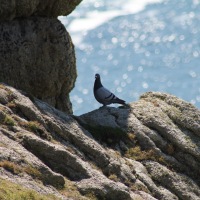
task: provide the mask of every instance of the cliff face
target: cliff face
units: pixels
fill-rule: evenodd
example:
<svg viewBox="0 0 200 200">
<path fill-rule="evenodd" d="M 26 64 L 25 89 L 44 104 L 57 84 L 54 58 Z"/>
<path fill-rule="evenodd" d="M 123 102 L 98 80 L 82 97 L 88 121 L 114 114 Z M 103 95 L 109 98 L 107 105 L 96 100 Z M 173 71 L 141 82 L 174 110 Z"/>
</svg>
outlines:
<svg viewBox="0 0 200 200">
<path fill-rule="evenodd" d="M 76 65 L 74 47 L 70 37 L 65 28 L 56 17 L 59 15 L 64 15 L 68 14 L 79 4 L 81 0 L 72 1 L 56 0 L 40 1 L 42 0 L 28 0 L 28 1 L 13 0 L 11 1 L 0 1 L 0 47 L 0 81 L 28 92 L 38 98 L 49 103 L 55 107 L 65 112 L 72 113 L 71 103 L 69 99 L 69 93 L 74 86 L 77 74 L 76 73 Z"/>
<path fill-rule="evenodd" d="M 71 116 L 56 109 L 43 101 L 30 97 L 9 86 L 0 85 L 0 153 L 0 181 L 5 180 L 20 185 L 24 190 L 29 189 L 44 195 L 54 194 L 46 199 L 111 199 L 115 200 L 140 199 L 181 199 L 185 200 L 198 199 L 200 195 L 199 182 L 199 176 L 200 152 L 199 148 L 200 112 L 192 105 L 168 94 L 156 93 L 145 93 L 138 102 L 132 103 L 127 107 L 117 108 L 107 107 L 99 109 L 81 116 Z"/>
</svg>

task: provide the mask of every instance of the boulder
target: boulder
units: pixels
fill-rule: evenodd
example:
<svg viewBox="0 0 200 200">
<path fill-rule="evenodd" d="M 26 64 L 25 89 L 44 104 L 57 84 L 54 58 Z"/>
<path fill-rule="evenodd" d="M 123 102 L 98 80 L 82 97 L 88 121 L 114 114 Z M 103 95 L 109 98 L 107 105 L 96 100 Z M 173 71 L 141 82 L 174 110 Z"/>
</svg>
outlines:
<svg viewBox="0 0 200 200">
<path fill-rule="evenodd" d="M 1 45 L 0 54 L 0 80 L 19 89 L 23 90 L 34 96 L 47 102 L 53 106 L 65 112 L 72 113 L 72 107 L 69 98 L 69 94 L 73 87 L 77 76 L 76 69 L 76 65 L 74 47 L 70 37 L 64 26 L 63 26 L 59 20 L 51 18 L 32 17 L 25 19 L 19 19 L 8 22 L 0 22 L 0 47 Z"/>
<path fill-rule="evenodd" d="M 69 92 L 73 89 L 77 74 L 74 47 L 71 38 L 65 28 L 57 18 L 59 15 L 67 15 L 72 12 L 81 1 L 81 0 L 66 1 L 62 0 L 49 0 L 45 1 L 39 0 L 12 0 L 4 1 L 0 0 L 0 47 L 0 81 L 27 92 L 32 95 L 48 103 L 57 108 L 68 113 L 72 113 L 72 106 L 69 97 Z"/>
<path fill-rule="evenodd" d="M 0 6 L 1 4 L 0 11 L 0 21 L 7 20 L 12 20 L 15 18 L 25 17 L 29 17 L 34 15 L 46 17 L 56 17 L 60 15 L 67 15 L 72 12 L 75 8 L 81 1 L 82 0 L 72 0 L 74 1 L 66 0 L 68 1 L 60 0 L 45 0 L 47 1 L 39 0 L 11 0 L 3 1 L 5 0 L 0 0 Z"/>
</svg>

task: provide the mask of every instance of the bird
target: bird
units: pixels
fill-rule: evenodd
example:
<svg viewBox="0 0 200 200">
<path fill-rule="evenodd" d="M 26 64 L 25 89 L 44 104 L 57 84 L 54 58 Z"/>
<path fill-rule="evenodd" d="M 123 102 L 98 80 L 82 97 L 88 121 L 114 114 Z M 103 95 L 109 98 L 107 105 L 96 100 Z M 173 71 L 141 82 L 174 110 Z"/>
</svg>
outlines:
<svg viewBox="0 0 200 200">
<path fill-rule="evenodd" d="M 121 99 L 120 99 L 107 89 L 102 85 L 100 76 L 99 74 L 95 74 L 95 79 L 93 91 L 95 99 L 104 106 L 114 103 L 125 105 L 126 105 L 125 101 Z"/>
</svg>

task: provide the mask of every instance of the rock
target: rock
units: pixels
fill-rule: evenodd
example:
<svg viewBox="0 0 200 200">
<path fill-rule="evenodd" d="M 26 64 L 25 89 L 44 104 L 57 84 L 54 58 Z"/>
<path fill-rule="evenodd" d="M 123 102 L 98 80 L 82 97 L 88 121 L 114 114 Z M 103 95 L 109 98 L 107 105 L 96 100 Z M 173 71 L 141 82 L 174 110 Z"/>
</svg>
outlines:
<svg viewBox="0 0 200 200">
<path fill-rule="evenodd" d="M 23 90 L 32 95 L 47 102 L 57 108 L 68 113 L 72 113 L 71 103 L 69 99 L 69 94 L 74 85 L 76 78 L 76 65 L 74 49 L 71 39 L 65 28 L 59 20 L 51 18 L 31 17 L 26 19 L 22 18 L 8 22 L 0 22 L 0 44 L 1 48 L 0 53 L 0 80 L 19 89 Z M 3 102 L 3 95 L 2 100 Z"/>
<path fill-rule="evenodd" d="M 47 165 L 52 169 L 57 172 L 68 177 L 72 180 L 80 180 L 91 177 L 90 171 L 85 163 L 80 159 L 79 158 L 63 148 L 57 145 L 53 145 L 49 142 L 43 140 L 33 135 L 25 133 L 24 135 L 23 133 L 23 145 L 30 151 L 35 155 L 41 159 Z"/>
<path fill-rule="evenodd" d="M 4 105 L 4 104 L 8 103 L 8 95 L 7 91 L 4 90 L 0 88 L 0 95 L 1 93 L 0 98 L 0 103 Z"/>
<path fill-rule="evenodd" d="M 106 199 L 113 200 L 117 199 L 124 200 L 128 200 L 132 199 L 129 192 L 127 187 L 120 183 L 116 183 L 107 179 L 104 178 L 100 176 L 96 176 L 89 179 L 85 179 L 78 183 L 78 187 L 80 191 L 84 194 L 90 193 L 94 193 L 98 198 L 99 199 Z"/>
<path fill-rule="evenodd" d="M 161 185 L 164 187 L 169 189 L 181 199 L 189 200 L 194 199 L 200 199 L 200 191 L 198 185 L 192 180 L 188 177 L 183 174 L 177 173 L 172 172 L 164 166 L 163 166 L 156 162 L 150 161 L 148 161 L 144 163 L 151 176 L 154 181 L 158 181 L 160 185 Z"/>
<path fill-rule="evenodd" d="M 52 197 L 54 197 L 54 199 L 58 198 L 64 200 L 73 200 L 70 198 L 68 198 L 62 195 L 53 187 L 45 185 L 40 184 L 39 181 L 36 185 L 36 181 L 29 176 L 25 175 L 21 176 L 13 174 L 13 173 L 8 171 L 1 167 L 0 170 L 0 180 L 2 184 L 2 180 L 6 181 L 8 183 L 14 183 L 15 185 L 20 187 L 22 188 L 21 192 L 16 186 L 16 190 L 20 193 L 20 192 L 23 193 L 20 197 L 25 199 L 29 194 L 30 199 L 36 197 L 31 193 L 33 192 L 29 191 L 25 198 L 23 194 L 26 193 L 26 190 L 32 190 L 33 191 L 43 195 L 48 195 Z M 4 186 L 3 187 L 1 183 L 1 189 L 2 189 L 0 193 L 2 197 L 2 193 L 3 193 L 3 197 L 6 198 L 8 197 L 10 199 L 11 194 L 7 194 L 3 191 L 9 189 L 11 189 L 10 187 L 8 188 Z M 10 184 L 7 185 L 10 186 Z M 15 195 L 16 197 L 16 194 Z"/>
<path fill-rule="evenodd" d="M 0 13 L 0 20 L 11 20 L 15 18 L 24 17 L 29 17 L 33 15 L 48 17 L 56 17 L 60 15 L 67 15 L 72 12 L 75 8 L 81 1 L 82 0 L 72 0 L 74 1 L 66 0 L 68 1 L 60 0 L 49 0 L 45 1 L 39 0 L 18 0 L 6 1 L 0 0 L 0 6 L 1 4 Z"/>
<path fill-rule="evenodd" d="M 119 161 L 94 140 L 90 133 L 80 126 L 74 118 L 54 108 L 40 100 L 31 98 L 33 101 L 14 88 L 5 85 L 1 85 L 2 91 L 1 91 L 7 101 L 5 105 L 1 105 L 3 109 L 2 113 L 3 119 L 8 115 L 11 122 L 7 124 L 2 123 L 2 128 L 0 129 L 0 133 L 2 133 L 2 143 L 0 140 L 0 146 L 7 146 L 10 152 L 16 152 L 20 153 L 20 157 L 17 153 L 9 153 L 9 156 L 4 155 L 3 160 L 8 160 L 16 165 L 19 170 L 26 168 L 26 163 L 28 163 L 40 172 L 38 175 L 43 182 L 43 184 L 49 184 L 55 187 L 63 187 L 65 182 L 63 177 L 66 177 L 72 181 L 76 181 L 77 188 L 84 196 L 91 192 L 96 196 L 105 197 L 109 199 L 115 199 L 116 195 L 123 199 L 130 199 L 135 195 L 142 198 L 141 195 L 129 191 L 129 188 L 122 183 L 117 183 L 111 180 L 107 176 L 111 173 L 116 173 L 119 178 L 125 179 L 130 179 L 131 183 L 135 181 L 135 178 L 130 169 L 124 162 L 123 160 Z M 27 182 L 27 187 L 29 184 L 26 180 L 26 172 L 21 181 L 20 177 L 14 174 L 14 177 L 6 171 L 2 171 L 2 177 L 8 176 L 13 181 L 16 179 L 18 183 Z M 51 135 L 50 139 L 42 137 L 38 132 L 45 129 L 46 133 Z M 32 188 L 38 192 L 44 186 L 36 187 L 33 182 Z M 98 184 L 93 186 L 93 180 L 98 180 Z M 37 164 L 35 157 L 42 162 Z M 6 140 L 10 141 L 10 145 L 7 144 Z M 20 160 L 22 156 L 25 162 Z M 91 160 L 94 164 L 90 164 Z M 101 169 L 99 171 L 95 168 Z"/>
<path fill-rule="evenodd" d="M 200 162 L 199 158 L 200 148 L 200 139 L 199 135 L 200 129 L 200 111 L 191 104 L 184 101 L 172 95 L 156 92 L 150 92 L 141 96 L 140 100 L 137 102 L 129 104 L 129 107 L 120 108 L 113 108 L 109 107 L 99 109 L 83 115 L 78 118 L 79 122 L 97 139 L 107 143 L 107 145 L 119 151 L 123 155 L 129 158 L 144 162 L 146 160 L 152 160 L 152 162 L 145 162 L 142 174 L 137 167 L 131 167 L 132 162 L 129 162 L 129 166 L 136 171 L 136 175 L 147 187 L 149 191 L 153 193 L 155 198 L 162 199 L 198 199 L 200 179 L 199 178 L 199 166 Z M 121 140 L 129 150 L 127 150 L 120 146 Z M 113 147 L 113 145 L 108 141 L 113 140 L 118 145 Z M 158 171 L 155 166 L 160 166 L 162 170 L 159 171 L 159 176 L 157 176 Z M 164 177 L 168 172 L 170 181 L 167 181 Z M 188 182 L 187 190 L 183 191 Z M 117 139 L 117 134 L 121 131 L 120 135 Z M 145 167 L 148 169 L 149 175 L 145 168 Z M 152 173 L 154 177 L 151 180 Z M 111 139 L 107 140 L 108 136 Z"/>
<path fill-rule="evenodd" d="M 13 172 L 15 174 L 20 174 L 25 173 L 31 176 L 36 179 L 41 180 L 42 180 L 44 184 L 49 184 L 56 187 L 63 187 L 65 183 L 64 178 L 63 176 L 54 172 L 40 161 L 39 159 L 29 152 L 16 142 L 2 134 L 6 131 L 8 135 L 8 131 L 7 131 L 2 128 L 0 128 L 0 166 L 3 167 L 9 171 Z"/>
<path fill-rule="evenodd" d="M 57 108 L 68 113 L 72 113 L 72 106 L 69 98 L 69 94 L 73 87 L 76 79 L 76 65 L 74 47 L 70 37 L 64 26 L 55 18 L 59 15 L 66 15 L 73 11 L 77 5 L 81 2 L 81 0 L 69 1 L 57 0 L 59 1 L 50 0 L 46 1 L 36 0 L 22 0 L 0 1 L 1 8 L 0 9 L 0 43 L 1 47 L 0 54 L 0 80 L 5 83 L 27 92 L 29 94 L 45 101 Z M 6 101 L 2 95 L 1 101 Z"/>
<path fill-rule="evenodd" d="M 60 137 L 67 141 L 68 141 L 76 146 L 76 149 L 78 149 L 90 158 L 90 159 L 95 160 L 95 163 L 103 168 L 109 164 L 109 158 L 107 154 L 105 149 L 94 140 L 89 133 L 80 126 L 72 117 L 61 112 L 53 108 L 47 104 L 45 104 L 41 101 L 37 100 L 34 102 L 36 102 L 38 107 L 43 110 L 44 115 L 43 116 L 49 128 Z"/>
<path fill-rule="evenodd" d="M 200 128 L 199 122 L 200 118 L 200 115 L 196 108 L 190 103 L 184 101 L 172 95 L 160 93 L 158 92 L 150 92 L 141 96 L 141 99 L 145 99 L 145 100 L 153 103 L 156 104 L 161 107 L 162 111 L 166 113 L 173 121 L 183 127 L 192 131 L 199 136 L 200 136 L 199 130 Z"/>
<path fill-rule="evenodd" d="M 156 198 L 164 200 L 178 200 L 178 197 L 172 193 L 167 189 L 163 187 L 157 187 L 157 186 L 152 179 L 151 174 L 149 174 L 147 170 L 143 164 L 139 162 L 132 160 L 128 159 L 128 162 L 131 163 L 131 164 L 134 169 L 136 173 L 136 175 L 141 182 L 145 184 L 148 189 L 153 193 Z"/>
<path fill-rule="evenodd" d="M 32 189 L 40 193 L 53 194 L 62 199 L 96 199 L 114 199 L 118 200 L 137 199 L 151 200 L 158 199 L 168 200 L 187 199 L 198 200 L 200 195 L 199 163 L 199 142 L 198 125 L 200 121 L 200 111 L 190 104 L 168 94 L 156 93 L 145 93 L 138 102 L 132 103 L 127 107 L 117 108 L 105 107 L 80 116 L 73 116 L 63 112 L 42 101 L 6 85 L 0 85 L 0 177 Z"/>
</svg>

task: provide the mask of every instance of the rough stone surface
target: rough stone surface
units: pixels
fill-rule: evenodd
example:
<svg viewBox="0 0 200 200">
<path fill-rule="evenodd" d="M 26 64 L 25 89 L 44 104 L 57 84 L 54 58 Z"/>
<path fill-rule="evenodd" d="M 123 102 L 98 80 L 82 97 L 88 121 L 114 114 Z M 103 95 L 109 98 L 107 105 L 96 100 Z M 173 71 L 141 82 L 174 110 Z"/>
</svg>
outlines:
<svg viewBox="0 0 200 200">
<path fill-rule="evenodd" d="M 38 177 L 40 179 L 46 184 L 52 185 L 56 187 L 57 186 L 64 186 L 65 181 L 63 176 L 54 172 L 40 161 L 40 160 L 28 151 L 23 147 L 16 142 L 10 139 L 4 135 L 2 135 L 8 133 L 8 131 L 3 129 L 4 128 L 0 128 L 0 145 L 1 143 L 0 150 L 0 161 L 4 161 L 6 160 L 17 165 L 22 167 L 26 173 L 26 170 L 28 173 L 28 169 L 33 168 L 37 170 L 38 170 Z M 41 174 L 40 176 L 39 174 L 40 172 Z"/>
<path fill-rule="evenodd" d="M 148 161 L 144 163 L 151 176 L 154 181 L 158 181 L 161 185 L 169 190 L 170 190 L 177 196 L 181 199 L 189 200 L 192 199 L 199 199 L 200 197 L 200 191 L 198 185 L 191 179 L 183 174 L 177 173 L 171 171 L 165 167 L 156 162 L 150 161 Z"/>
<path fill-rule="evenodd" d="M 150 192 L 158 199 L 199 199 L 199 187 L 200 181 L 199 177 L 200 153 L 200 139 L 199 135 L 200 131 L 200 111 L 191 104 L 171 95 L 157 92 L 150 92 L 142 95 L 139 101 L 134 103 L 129 104 L 129 106 L 122 109 L 112 108 L 101 108 L 90 113 L 85 114 L 79 117 L 79 122 L 97 138 L 105 142 L 105 138 L 111 137 L 107 141 L 111 146 L 119 151 L 123 155 L 129 158 L 134 158 L 142 163 L 138 166 L 129 161 L 129 165 L 134 168 L 137 176 L 147 187 Z M 117 134 L 121 128 L 123 136 L 118 137 L 124 142 L 121 148 L 120 142 L 114 147 L 111 140 L 115 141 L 113 133 Z M 97 137 L 96 133 L 99 129 L 102 130 L 104 126 L 104 132 L 102 131 L 101 137 Z M 127 141 L 127 137 L 135 142 L 131 144 Z M 147 160 L 153 160 L 148 163 Z M 127 152 L 126 148 L 130 149 Z"/>
<path fill-rule="evenodd" d="M 26 19 L 19 19 L 8 22 L 0 22 L 0 47 L 1 45 L 0 54 L 0 81 L 6 83 L 19 89 L 21 89 L 42 100 L 65 112 L 72 113 L 71 104 L 69 98 L 69 94 L 73 87 L 76 79 L 76 65 L 74 47 L 70 37 L 65 28 L 59 20 L 51 18 L 33 17 Z M 2 94 L 2 98 L 4 98 Z"/>
<path fill-rule="evenodd" d="M 0 20 L 11 20 L 15 18 L 24 17 L 28 17 L 33 15 L 49 17 L 56 17 L 60 15 L 67 15 L 72 12 L 75 8 L 81 1 L 82 0 L 72 0 L 74 1 L 68 0 L 45 0 L 47 1 L 39 0 L 0 0 L 0 6 L 1 4 L 0 11 Z"/>
<path fill-rule="evenodd" d="M 82 0 L 48 0 L 44 1 L 40 0 L 10 0 L 6 1 L 0 0 L 0 73 L 0 81 L 19 89 L 26 91 L 30 95 L 40 99 L 65 112 L 72 113 L 72 106 L 69 97 L 69 92 L 73 89 L 77 74 L 76 71 L 76 65 L 74 47 L 70 37 L 64 26 L 56 18 L 61 15 L 67 15 L 72 12 L 81 1 Z M 2 95 L 2 101 L 4 98 L 2 93 Z"/>
<path fill-rule="evenodd" d="M 84 194 L 91 193 L 95 193 L 99 200 L 100 199 L 107 199 L 114 200 L 118 199 L 123 200 L 131 200 L 132 198 L 131 199 L 132 192 L 128 191 L 128 188 L 124 185 L 120 183 L 116 183 L 108 179 L 106 179 L 102 176 L 95 176 L 90 179 L 85 179 L 78 183 L 78 187 L 80 191 Z"/>
<path fill-rule="evenodd" d="M 200 195 L 199 180 L 199 147 L 200 143 L 199 136 L 200 112 L 192 105 L 168 94 L 158 93 L 145 93 L 140 100 L 126 107 L 120 108 L 105 107 L 80 116 L 71 116 L 58 110 L 46 103 L 33 97 L 29 98 L 21 92 L 11 87 L 0 84 L 0 177 L 32 189 L 40 193 L 53 194 L 62 199 L 93 199 L 126 200 L 132 199 L 147 200 L 161 199 L 166 200 L 190 200 L 198 200 Z M 70 189 L 72 184 L 74 190 Z"/>
</svg>

